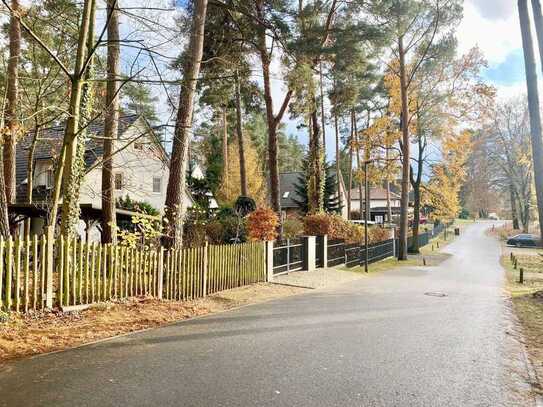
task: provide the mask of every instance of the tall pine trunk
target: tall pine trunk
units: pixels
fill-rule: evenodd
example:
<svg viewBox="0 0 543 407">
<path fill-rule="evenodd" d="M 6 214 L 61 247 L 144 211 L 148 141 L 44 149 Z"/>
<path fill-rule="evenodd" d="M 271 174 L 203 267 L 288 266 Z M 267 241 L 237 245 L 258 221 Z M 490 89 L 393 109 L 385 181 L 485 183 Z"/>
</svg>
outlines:
<svg viewBox="0 0 543 407">
<path fill-rule="evenodd" d="M 116 0 L 107 0 L 107 15 L 110 15 L 107 30 L 107 71 L 106 106 L 104 128 L 102 179 L 102 243 L 116 243 L 117 239 L 116 226 L 116 206 L 114 188 L 113 157 L 114 143 L 117 138 L 119 122 L 119 99 L 118 95 L 120 74 L 120 57 L 118 5 Z"/>
<path fill-rule="evenodd" d="M 408 226 L 409 194 L 410 168 L 410 153 L 409 130 L 408 95 L 405 61 L 405 53 L 402 35 L 398 39 L 398 50 L 400 66 L 400 84 L 402 112 L 401 116 L 402 144 L 402 169 L 401 190 L 400 213 L 399 248 L 398 260 L 407 260 L 408 250 L 407 244 Z"/>
<path fill-rule="evenodd" d="M 162 242 L 168 247 L 182 247 L 183 222 L 184 210 L 183 204 L 186 184 L 186 173 L 188 153 L 191 137 L 194 98 L 203 52 L 205 22 L 208 0 L 195 0 L 189 48 L 185 61 L 183 82 L 180 90 L 179 105 L 176 121 L 170 166 L 170 173 L 168 182 L 165 206 L 165 236 Z"/>
<path fill-rule="evenodd" d="M 386 196 L 387 206 L 388 222 L 391 223 L 392 221 L 392 217 L 391 198 L 390 177 L 390 176 L 387 171 L 386 178 Z M 389 165 L 390 154 L 390 150 L 387 146 L 386 149 L 386 165 Z"/>
<path fill-rule="evenodd" d="M 350 126 L 349 149 L 349 175 L 348 180 L 347 201 L 348 219 L 352 218 L 351 211 L 352 213 L 352 199 L 353 177 L 353 154 L 354 132 L 354 125 L 353 120 L 354 122 L 352 111 L 350 117 Z"/>
<path fill-rule="evenodd" d="M 273 111 L 273 103 L 271 87 L 270 72 L 270 66 L 271 62 L 266 43 L 266 29 L 261 25 L 258 30 L 258 36 L 257 40 L 262 69 L 264 89 L 264 98 L 266 109 L 266 117 L 268 128 L 268 165 L 270 185 L 270 198 L 272 209 L 279 214 L 281 213 L 278 161 L 277 121 Z M 257 0 L 256 5 L 257 16 L 262 22 L 264 18 L 264 5 L 262 0 Z"/>
<path fill-rule="evenodd" d="M 352 113 L 353 127 L 353 135 L 354 147 L 356 150 L 356 160 L 358 180 L 359 200 L 359 213 L 360 219 L 365 219 L 366 217 L 365 211 L 367 207 L 365 200 L 366 198 L 365 184 L 363 187 L 363 182 L 361 178 L 363 171 L 363 165 L 360 154 L 360 141 L 358 137 L 358 132 L 356 114 L 353 109 Z M 363 198 L 364 200 L 364 206 L 363 203 Z"/>
<path fill-rule="evenodd" d="M 341 195 L 341 177 L 340 154 L 340 146 L 339 127 L 338 118 L 336 112 L 334 115 L 335 139 L 335 162 L 336 176 L 337 188 L 338 204 L 340 209 L 342 208 Z"/>
<path fill-rule="evenodd" d="M 17 115 L 19 81 L 18 68 L 21 50 L 21 28 L 19 19 L 11 13 L 9 25 L 9 58 L 7 66 L 7 79 L 5 121 L 5 125 L 8 129 L 4 146 L 3 157 L 4 172 L 5 192 L 6 199 L 8 203 L 14 203 L 16 199 L 16 148 L 17 138 L 19 131 L 19 123 Z M 18 0 L 12 0 L 11 5 L 13 12 L 18 13 L 20 6 Z"/>
<path fill-rule="evenodd" d="M 530 121 L 532 153 L 534 168 L 535 182 L 539 221 L 540 229 L 540 235 L 543 235 L 543 148 L 540 107 L 536 67 L 532 36 L 530 26 L 530 20 L 528 11 L 527 0 L 518 0 L 518 4 L 520 24 L 524 54 Z M 536 24 L 536 28 L 540 50 L 543 50 L 543 18 L 541 15 L 541 7 L 538 1 L 532 1 Z"/>
<path fill-rule="evenodd" d="M 236 107 L 236 129 L 238 141 L 239 158 L 240 166 L 240 188 L 242 196 L 248 196 L 248 187 L 246 170 L 245 149 L 243 135 L 242 110 L 241 101 L 241 92 L 240 85 L 239 74 L 236 70 L 235 79 Z"/>
<path fill-rule="evenodd" d="M 424 164 L 424 155 L 425 145 L 422 141 L 422 136 L 419 134 L 417 138 L 418 146 L 418 152 L 416 161 L 417 169 L 417 174 L 415 177 L 411 168 L 410 173 L 410 179 L 414 194 L 414 216 L 412 229 L 413 241 L 411 249 L 413 253 L 419 253 L 420 244 L 419 243 L 420 216 L 421 202 L 421 190 L 422 176 Z M 417 125 L 417 131 L 420 129 Z"/>
<path fill-rule="evenodd" d="M 321 115 L 322 137 L 322 145 L 323 155 L 326 163 L 326 121 L 325 114 L 324 99 L 323 78 L 322 65 L 322 61 L 320 61 L 319 66 L 319 83 L 320 91 L 321 111 Z"/>
<path fill-rule="evenodd" d="M 228 153 L 228 133 L 227 112 L 227 108 L 224 104 L 222 111 L 222 146 L 223 152 L 222 150 L 223 166 L 222 172 L 223 182 L 225 183 L 226 191 L 230 190 L 229 189 Z"/>
</svg>

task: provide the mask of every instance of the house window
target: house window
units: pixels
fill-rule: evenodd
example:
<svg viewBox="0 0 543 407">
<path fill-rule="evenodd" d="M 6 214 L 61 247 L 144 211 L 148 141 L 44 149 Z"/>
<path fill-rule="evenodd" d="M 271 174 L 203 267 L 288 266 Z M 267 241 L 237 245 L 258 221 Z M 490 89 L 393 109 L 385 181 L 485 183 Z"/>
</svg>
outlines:
<svg viewBox="0 0 543 407">
<path fill-rule="evenodd" d="M 46 170 L 46 187 L 49 188 L 53 188 L 54 182 L 54 173 L 52 168 L 50 168 Z"/>
<path fill-rule="evenodd" d="M 54 172 L 51 161 L 47 160 L 37 160 L 35 165 L 35 169 L 34 184 L 40 187 L 44 187 L 48 189 L 52 188 L 54 184 Z"/>
<path fill-rule="evenodd" d="M 122 190 L 123 184 L 123 174 L 121 173 L 116 173 L 114 178 L 115 190 L 120 191 L 118 190 Z"/>
<path fill-rule="evenodd" d="M 160 177 L 153 177 L 153 192 L 156 193 L 161 193 L 162 191 L 162 178 Z"/>
<path fill-rule="evenodd" d="M 289 197 L 290 193 L 291 192 L 287 191 L 283 193 L 282 197 L 283 199 L 287 199 Z"/>
</svg>

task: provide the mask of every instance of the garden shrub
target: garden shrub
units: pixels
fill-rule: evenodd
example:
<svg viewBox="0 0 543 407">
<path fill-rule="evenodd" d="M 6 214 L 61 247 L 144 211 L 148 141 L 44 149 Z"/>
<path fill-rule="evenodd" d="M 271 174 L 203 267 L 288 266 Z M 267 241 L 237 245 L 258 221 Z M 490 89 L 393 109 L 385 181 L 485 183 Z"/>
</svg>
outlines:
<svg viewBox="0 0 543 407">
<path fill-rule="evenodd" d="M 390 230 L 383 228 L 379 226 L 375 226 L 370 229 L 369 230 L 369 242 L 372 243 L 376 243 L 388 240 L 391 238 L 391 234 Z"/>
<path fill-rule="evenodd" d="M 324 213 L 319 213 L 317 214 L 309 215 L 304 218 L 304 234 L 318 236 L 327 235 L 331 239 L 342 239 L 351 242 L 358 242 L 363 239 L 364 233 L 363 228 L 344 219 L 339 215 Z"/>
<path fill-rule="evenodd" d="M 220 221 L 216 220 L 212 220 L 206 225 L 205 229 L 209 244 L 213 244 L 215 245 L 224 243 L 224 226 Z"/>
<path fill-rule="evenodd" d="M 304 233 L 304 225 L 301 220 L 294 218 L 286 219 L 283 223 L 283 236 L 287 239 L 291 239 L 299 236 Z"/>
<path fill-rule="evenodd" d="M 237 216 L 228 216 L 220 219 L 219 222 L 221 223 L 223 230 L 222 239 L 224 243 L 241 243 L 246 241 L 247 239 L 246 223 L 244 219 Z"/>
<path fill-rule="evenodd" d="M 317 214 L 309 215 L 304 218 L 304 230 L 305 234 L 314 236 L 327 235 L 331 239 L 342 239 L 350 243 L 364 243 L 365 231 L 363 225 L 355 224 L 337 215 L 325 213 L 319 213 Z M 374 243 L 390 239 L 390 231 L 381 227 L 369 227 L 368 239 L 370 243 Z"/>
<path fill-rule="evenodd" d="M 333 233 L 332 216 L 323 212 L 323 213 L 312 214 L 304 217 L 304 234 L 311 236 L 318 236 L 327 235 L 332 238 Z"/>
<path fill-rule="evenodd" d="M 249 239 L 253 241 L 266 241 L 275 240 L 277 236 L 277 228 L 279 224 L 279 220 L 277 214 L 272 209 L 266 208 L 259 208 L 247 216 L 247 231 Z"/>
<path fill-rule="evenodd" d="M 346 221 L 348 224 L 347 230 L 343 238 L 346 242 L 351 243 L 363 243 L 364 241 L 365 235 L 365 231 L 363 226 L 351 223 Z"/>
</svg>

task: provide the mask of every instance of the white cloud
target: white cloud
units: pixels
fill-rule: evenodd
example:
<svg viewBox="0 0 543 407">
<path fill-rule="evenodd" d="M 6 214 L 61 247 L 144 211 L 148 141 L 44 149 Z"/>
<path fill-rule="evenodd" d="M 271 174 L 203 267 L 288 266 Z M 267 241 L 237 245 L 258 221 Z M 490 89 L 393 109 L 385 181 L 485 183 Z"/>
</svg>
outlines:
<svg viewBox="0 0 543 407">
<path fill-rule="evenodd" d="M 464 5 L 464 17 L 458 28 L 457 33 L 459 44 L 459 52 L 464 53 L 476 45 L 480 48 L 491 65 L 503 62 L 506 58 L 508 54 L 514 50 L 522 47 L 520 30 L 515 2 L 511 0 L 467 0 Z M 488 11 L 494 7 L 494 12 Z M 495 17 L 499 15 L 500 19 Z"/>
<path fill-rule="evenodd" d="M 507 20 L 510 15 L 516 11 L 516 6 L 515 1 L 511 0 L 471 0 L 470 3 L 478 10 L 479 14 L 485 18 L 490 19 L 502 19 Z"/>
</svg>

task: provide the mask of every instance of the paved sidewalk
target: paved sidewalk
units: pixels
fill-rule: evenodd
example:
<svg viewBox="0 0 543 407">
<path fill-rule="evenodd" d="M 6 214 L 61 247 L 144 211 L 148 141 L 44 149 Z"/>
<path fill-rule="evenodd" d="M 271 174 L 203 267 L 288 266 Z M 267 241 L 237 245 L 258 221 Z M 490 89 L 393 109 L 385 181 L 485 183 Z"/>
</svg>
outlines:
<svg viewBox="0 0 543 407">
<path fill-rule="evenodd" d="M 298 271 L 278 276 L 273 279 L 273 283 L 285 284 L 318 289 L 323 288 L 332 287 L 341 284 L 367 277 L 364 274 L 355 272 L 340 270 L 333 268 L 319 269 L 312 271 Z"/>
</svg>

